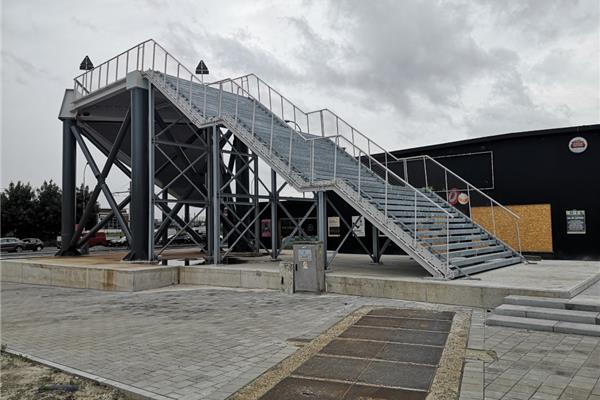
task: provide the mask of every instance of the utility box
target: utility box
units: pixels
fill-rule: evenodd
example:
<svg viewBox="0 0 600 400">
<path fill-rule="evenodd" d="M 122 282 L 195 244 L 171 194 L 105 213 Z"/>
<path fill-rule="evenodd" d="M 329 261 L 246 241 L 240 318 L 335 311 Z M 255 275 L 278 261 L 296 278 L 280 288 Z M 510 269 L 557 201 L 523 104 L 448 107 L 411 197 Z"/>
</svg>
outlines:
<svg viewBox="0 0 600 400">
<path fill-rule="evenodd" d="M 302 291 L 307 292 L 320 292 L 324 291 L 325 279 L 323 249 L 323 242 L 304 242 L 294 244 L 293 249 L 293 255 L 294 291 L 298 292 Z"/>
</svg>

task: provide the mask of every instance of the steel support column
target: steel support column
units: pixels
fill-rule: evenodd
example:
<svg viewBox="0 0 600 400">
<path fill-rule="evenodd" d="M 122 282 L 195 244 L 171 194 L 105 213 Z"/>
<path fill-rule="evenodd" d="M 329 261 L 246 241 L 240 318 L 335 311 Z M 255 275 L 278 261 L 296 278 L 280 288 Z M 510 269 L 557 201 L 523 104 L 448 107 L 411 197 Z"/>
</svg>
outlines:
<svg viewBox="0 0 600 400">
<path fill-rule="evenodd" d="M 318 238 L 323 244 L 324 253 L 323 251 L 324 265 L 325 269 L 328 269 L 327 242 L 327 197 L 325 191 L 319 191 L 317 197 L 318 195 L 318 205 L 317 220 Z"/>
<path fill-rule="evenodd" d="M 69 246 L 75 233 L 76 208 L 76 147 L 77 149 L 76 140 L 71 131 L 71 127 L 75 126 L 75 121 L 71 119 L 63 119 L 63 126 L 62 173 L 62 203 L 61 226 L 61 249 L 56 255 L 77 255 L 79 254 L 75 249 L 69 250 Z"/>
<path fill-rule="evenodd" d="M 374 225 L 372 225 L 372 258 L 374 263 L 380 263 L 381 257 L 381 251 L 379 243 L 379 232 L 378 228 Z"/>
<path fill-rule="evenodd" d="M 278 224 L 277 213 L 279 200 L 278 199 L 277 176 L 276 172 L 273 170 L 271 170 L 271 191 L 270 193 L 271 197 L 270 202 L 271 200 L 270 208 L 271 206 L 271 257 L 272 261 L 277 261 L 279 253 L 278 246 Z"/>
<path fill-rule="evenodd" d="M 212 174 L 211 179 L 212 193 L 212 222 L 212 251 L 213 263 L 217 266 L 220 262 L 220 215 L 221 211 L 219 194 L 220 190 L 220 177 L 221 173 L 220 164 L 220 136 L 216 124 L 212 129 Z"/>
<path fill-rule="evenodd" d="M 130 245 L 130 253 L 126 256 L 126 260 L 133 261 L 149 261 L 154 258 L 150 251 L 151 223 L 150 219 L 152 214 L 149 206 L 150 192 L 150 158 L 149 99 L 148 90 L 138 87 L 130 88 L 131 100 L 131 202 L 130 206 L 132 241 Z"/>
<path fill-rule="evenodd" d="M 258 157 L 254 154 L 253 165 L 254 193 L 254 199 L 253 199 L 255 211 L 254 213 L 255 219 L 254 225 L 255 239 L 254 248 L 255 246 L 255 252 L 257 255 L 260 253 L 260 249 L 261 245 L 260 240 L 261 236 L 260 231 L 260 220 L 258 217 L 260 213 L 259 194 L 259 181 L 258 170 L 259 166 Z"/>
</svg>

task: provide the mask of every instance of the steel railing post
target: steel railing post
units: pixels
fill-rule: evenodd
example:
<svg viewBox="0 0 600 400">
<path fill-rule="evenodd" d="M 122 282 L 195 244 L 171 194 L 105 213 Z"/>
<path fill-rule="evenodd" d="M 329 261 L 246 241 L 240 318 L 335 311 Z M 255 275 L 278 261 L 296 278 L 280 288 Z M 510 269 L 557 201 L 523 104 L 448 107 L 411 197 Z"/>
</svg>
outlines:
<svg viewBox="0 0 600 400">
<path fill-rule="evenodd" d="M 450 202 L 449 201 L 448 185 L 448 181 L 447 170 L 444 170 L 445 180 L 445 189 L 446 201 Z"/>
<path fill-rule="evenodd" d="M 427 188 L 429 187 L 428 182 L 427 169 L 426 160 L 424 157 L 423 159 L 424 172 L 425 184 L 425 188 Z"/>
<path fill-rule="evenodd" d="M 492 201 L 490 201 L 491 209 L 491 213 L 493 226 L 493 230 L 494 236 L 497 236 L 496 230 L 496 226 L 495 215 L 494 205 Z"/>
<path fill-rule="evenodd" d="M 449 240 L 450 236 L 449 229 L 449 222 L 450 220 L 449 215 L 446 215 L 446 273 L 448 276 L 449 272 L 449 257 L 450 259 L 449 250 Z"/>
<path fill-rule="evenodd" d="M 290 127 L 290 134 L 289 149 L 288 166 L 288 170 L 291 171 L 291 166 L 292 152 L 293 134 L 293 130 L 291 126 Z"/>
<path fill-rule="evenodd" d="M 312 140 L 311 143 L 311 183 L 315 182 L 314 181 L 314 169 L 315 164 L 314 155 L 315 155 L 314 140 Z"/>
<path fill-rule="evenodd" d="M 204 86 L 203 101 L 203 116 L 206 118 L 207 99 L 207 86 L 209 85 L 202 85 Z"/>
<path fill-rule="evenodd" d="M 218 112 L 218 116 L 221 117 L 222 115 L 222 104 L 223 90 L 223 86 L 222 81 L 219 85 L 219 97 Z"/>
<path fill-rule="evenodd" d="M 193 76 L 191 73 L 190 78 L 189 86 L 190 84 L 189 95 L 189 103 L 190 111 L 192 108 L 192 99 L 193 93 L 192 89 L 193 85 Z"/>
<path fill-rule="evenodd" d="M 359 148 L 358 159 L 358 198 L 360 198 L 361 182 L 361 151 Z"/>
<path fill-rule="evenodd" d="M 180 72 L 180 65 L 178 62 L 177 66 L 176 81 L 176 95 L 178 99 L 179 94 L 179 90 Z"/>
<path fill-rule="evenodd" d="M 167 71 L 168 57 L 168 55 L 165 51 L 164 60 L 164 65 L 163 78 L 163 82 L 166 86 Z"/>
<path fill-rule="evenodd" d="M 256 105 L 256 101 L 253 101 L 253 105 L 252 120 L 252 126 L 251 130 L 252 136 L 255 136 L 255 119 Z"/>
<path fill-rule="evenodd" d="M 517 237 L 519 249 L 519 253 L 522 257 L 522 248 L 520 234 L 520 224 L 518 219 L 514 219 L 516 223 Z"/>
<path fill-rule="evenodd" d="M 321 109 L 320 113 L 320 117 L 321 133 L 322 136 L 325 136 L 324 123 L 323 115 L 323 111 Z"/>
<path fill-rule="evenodd" d="M 269 150 L 269 154 L 272 154 L 273 143 L 274 125 L 274 115 L 275 114 L 271 113 L 271 122 L 270 137 Z"/>
<path fill-rule="evenodd" d="M 236 87 L 236 96 L 235 111 L 235 115 L 236 121 L 237 121 L 239 110 L 239 92 L 240 88 L 238 87 Z"/>
<path fill-rule="evenodd" d="M 388 191 L 389 179 L 389 175 L 388 173 L 389 171 L 386 167 L 385 174 L 385 187 L 384 192 L 385 190 L 384 200 L 385 204 L 384 205 L 384 215 L 387 222 L 388 216 Z"/>
<path fill-rule="evenodd" d="M 336 180 L 337 164 L 337 157 L 339 142 L 339 136 L 336 136 L 336 139 L 334 149 L 334 156 L 333 175 L 333 179 Z"/>
<path fill-rule="evenodd" d="M 152 60 L 152 67 L 151 67 L 154 72 L 155 67 L 155 63 L 156 47 L 156 42 L 153 43 Z M 117 59 L 118 61 L 118 58 Z"/>
<path fill-rule="evenodd" d="M 414 226 L 413 224 L 414 232 L 414 236 L 413 247 L 416 248 L 417 236 L 418 231 L 417 224 L 417 193 L 415 189 L 414 191 Z"/>
</svg>

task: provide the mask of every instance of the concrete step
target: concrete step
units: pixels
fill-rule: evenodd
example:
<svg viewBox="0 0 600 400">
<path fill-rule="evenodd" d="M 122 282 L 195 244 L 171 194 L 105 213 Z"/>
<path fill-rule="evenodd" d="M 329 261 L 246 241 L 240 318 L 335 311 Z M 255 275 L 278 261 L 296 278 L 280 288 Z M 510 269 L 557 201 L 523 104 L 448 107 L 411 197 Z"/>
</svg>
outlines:
<svg viewBox="0 0 600 400">
<path fill-rule="evenodd" d="M 513 295 L 505 297 L 504 303 L 508 304 L 528 306 L 548 308 L 563 309 L 581 311 L 600 312 L 600 298 L 596 301 L 588 299 L 589 300 L 568 299 L 550 298 L 546 297 L 524 296 Z"/>
<path fill-rule="evenodd" d="M 586 324 L 552 320 L 531 318 L 519 317 L 493 314 L 486 319 L 486 324 L 490 326 L 500 326 L 532 330 L 574 334 L 600 337 L 600 325 Z"/>
<path fill-rule="evenodd" d="M 494 314 L 501 315 L 539 319 L 543 319 L 587 324 L 600 325 L 600 313 L 589 311 L 581 311 L 561 309 L 538 307 L 520 305 L 504 304 L 494 309 Z"/>
</svg>

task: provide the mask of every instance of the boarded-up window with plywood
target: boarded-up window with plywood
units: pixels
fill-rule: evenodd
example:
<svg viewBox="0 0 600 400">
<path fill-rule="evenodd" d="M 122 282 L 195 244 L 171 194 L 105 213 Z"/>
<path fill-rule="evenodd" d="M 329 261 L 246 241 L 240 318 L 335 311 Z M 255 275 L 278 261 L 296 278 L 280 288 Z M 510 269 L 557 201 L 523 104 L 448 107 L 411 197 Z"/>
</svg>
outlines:
<svg viewBox="0 0 600 400">
<path fill-rule="evenodd" d="M 514 205 L 506 206 L 509 210 L 516 214 L 520 217 L 519 224 L 520 238 L 522 251 L 527 252 L 532 252 L 549 253 L 553 252 L 552 232 L 551 208 L 550 204 L 534 204 L 530 205 Z M 501 208 L 496 206 L 492 211 L 491 207 L 473 207 L 472 214 L 473 220 L 493 234 L 495 224 L 496 236 L 518 251 L 519 246 L 515 218 L 509 213 Z"/>
</svg>

